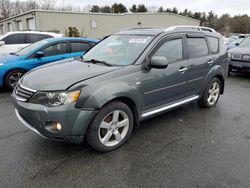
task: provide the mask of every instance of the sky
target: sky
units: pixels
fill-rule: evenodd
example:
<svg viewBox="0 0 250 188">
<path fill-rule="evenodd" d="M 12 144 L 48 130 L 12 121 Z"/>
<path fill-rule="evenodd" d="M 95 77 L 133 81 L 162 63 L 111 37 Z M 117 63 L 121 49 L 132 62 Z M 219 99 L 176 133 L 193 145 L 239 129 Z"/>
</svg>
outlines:
<svg viewBox="0 0 250 188">
<path fill-rule="evenodd" d="M 134 4 L 142 4 L 142 3 L 148 6 L 152 6 L 159 7 L 161 6 L 166 7 L 177 7 L 179 11 L 180 10 L 184 10 L 186 8 L 193 11 L 208 12 L 211 10 L 216 13 L 216 14 L 221 15 L 225 13 L 229 13 L 231 15 L 247 14 L 250 15 L 250 0 L 139 0 L 141 1 L 135 0 L 57 0 L 58 4 L 63 4 L 67 5 L 70 4 L 74 6 L 78 6 L 85 7 L 89 5 L 97 5 L 101 6 L 106 5 L 110 5 L 116 2 L 121 3 L 122 3 L 128 7 L 130 7 Z"/>
</svg>

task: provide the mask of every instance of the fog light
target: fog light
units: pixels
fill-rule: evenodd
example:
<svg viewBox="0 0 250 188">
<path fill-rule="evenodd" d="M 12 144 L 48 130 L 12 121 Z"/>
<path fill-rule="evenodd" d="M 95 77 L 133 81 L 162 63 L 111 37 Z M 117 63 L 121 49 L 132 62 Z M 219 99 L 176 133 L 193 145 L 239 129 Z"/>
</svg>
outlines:
<svg viewBox="0 0 250 188">
<path fill-rule="evenodd" d="M 62 129 L 62 125 L 60 123 L 51 121 L 49 121 L 44 124 L 44 128 L 48 131 L 52 133 L 57 133 L 61 131 Z"/>
<path fill-rule="evenodd" d="M 62 125 L 60 123 L 56 123 L 56 126 L 57 130 L 61 131 L 62 129 Z"/>
</svg>

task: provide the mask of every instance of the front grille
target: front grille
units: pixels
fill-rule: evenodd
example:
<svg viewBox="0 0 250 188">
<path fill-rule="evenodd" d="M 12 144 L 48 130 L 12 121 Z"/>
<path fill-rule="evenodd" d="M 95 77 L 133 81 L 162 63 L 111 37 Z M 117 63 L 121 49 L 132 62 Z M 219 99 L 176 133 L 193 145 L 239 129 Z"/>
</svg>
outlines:
<svg viewBox="0 0 250 188">
<path fill-rule="evenodd" d="M 232 54 L 232 59 L 239 60 L 243 59 L 242 58 L 242 54 Z"/>
<path fill-rule="evenodd" d="M 22 101 L 26 101 L 32 96 L 36 93 L 36 91 L 23 86 L 19 83 L 18 83 L 15 88 L 14 90 L 14 94 L 16 95 L 17 100 Z"/>
</svg>

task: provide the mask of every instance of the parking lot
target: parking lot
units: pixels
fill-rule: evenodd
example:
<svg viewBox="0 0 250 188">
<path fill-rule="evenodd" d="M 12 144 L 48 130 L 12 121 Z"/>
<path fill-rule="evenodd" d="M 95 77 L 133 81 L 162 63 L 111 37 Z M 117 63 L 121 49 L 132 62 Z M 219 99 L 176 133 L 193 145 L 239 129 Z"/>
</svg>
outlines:
<svg viewBox="0 0 250 188">
<path fill-rule="evenodd" d="M 113 152 L 104 154 L 97 153 L 85 144 L 81 145 L 75 145 L 44 140 L 34 133 L 25 128 L 16 118 L 10 99 L 10 92 L 0 92 L 0 179 L 1 187 L 24 187 L 28 186 L 37 187 L 125 187 L 207 187 L 211 188 L 220 187 L 250 187 L 250 181 L 250 96 L 250 75 L 245 75 L 234 74 L 227 79 L 225 93 L 215 108 L 201 110 L 195 102 L 184 107 L 143 122 L 140 128 L 134 130 L 128 143 L 121 148 Z"/>
</svg>

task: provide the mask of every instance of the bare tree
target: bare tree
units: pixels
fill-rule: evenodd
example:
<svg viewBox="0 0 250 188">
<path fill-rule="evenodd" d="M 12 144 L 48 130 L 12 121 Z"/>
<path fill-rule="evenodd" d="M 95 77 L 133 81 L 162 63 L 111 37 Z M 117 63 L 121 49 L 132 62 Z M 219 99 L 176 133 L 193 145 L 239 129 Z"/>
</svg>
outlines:
<svg viewBox="0 0 250 188">
<path fill-rule="evenodd" d="M 57 0 L 41 0 L 37 1 L 39 2 L 41 8 L 45 10 L 54 10 L 56 6 L 57 2 Z"/>
<path fill-rule="evenodd" d="M 38 3 L 34 0 L 30 0 L 25 2 L 25 7 L 26 11 L 29 10 L 39 9 L 40 7 Z"/>
<path fill-rule="evenodd" d="M 0 3 L 0 19 L 4 19 L 9 17 L 12 16 L 12 2 L 11 4 L 10 0 L 1 0 Z"/>
</svg>

